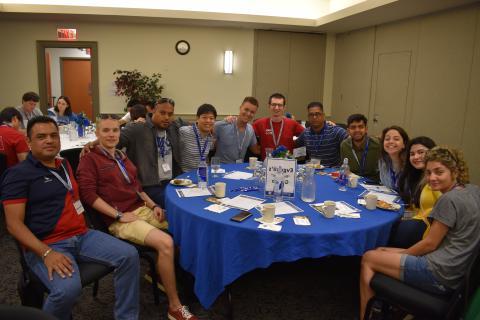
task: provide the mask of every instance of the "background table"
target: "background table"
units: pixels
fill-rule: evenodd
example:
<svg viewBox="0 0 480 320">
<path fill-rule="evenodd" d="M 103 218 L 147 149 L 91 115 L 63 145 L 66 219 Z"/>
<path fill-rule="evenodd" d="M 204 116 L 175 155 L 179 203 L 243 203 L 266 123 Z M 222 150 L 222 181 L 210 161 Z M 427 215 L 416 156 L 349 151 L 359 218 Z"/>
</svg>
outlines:
<svg viewBox="0 0 480 320">
<path fill-rule="evenodd" d="M 400 213 L 378 210 L 369 211 L 357 204 L 358 195 L 365 190 L 360 186 L 355 189 L 349 189 L 345 192 L 338 191 L 338 185 L 328 176 L 316 175 L 317 186 L 315 203 L 327 200 L 344 201 L 362 210 L 360 219 L 339 218 L 327 219 L 301 200 L 297 192 L 295 199 L 287 199 L 305 211 L 298 214 L 308 216 L 312 226 L 298 226 L 293 223 L 292 214 L 281 216 L 286 219 L 282 223 L 282 230 L 278 232 L 258 229 L 259 223 L 252 219 L 261 216 L 255 208 L 250 211 L 255 214 L 240 224 L 229 219 L 241 210 L 231 209 L 219 214 L 203 209 L 212 203 L 205 201 L 206 197 L 179 198 L 174 190 L 179 187 L 169 185 L 166 190 L 166 207 L 169 227 L 176 244 L 180 246 L 180 265 L 195 277 L 194 290 L 202 305 L 207 308 L 211 306 L 219 294 L 221 294 L 226 286 L 242 275 L 254 269 L 267 267 L 273 263 L 293 261 L 303 258 L 318 258 L 330 255 L 338 255 L 342 256 L 361 255 L 367 250 L 386 245 L 392 224 L 400 217 Z M 214 177 L 209 184 L 219 181 L 227 182 L 227 197 L 233 197 L 242 193 L 231 191 L 240 186 L 252 185 L 252 180 L 232 180 Z M 221 166 L 227 171 L 236 170 L 248 171 L 245 164 Z M 192 172 L 181 176 L 196 180 L 196 174 Z M 245 194 L 257 197 L 264 197 L 260 192 L 249 192 Z M 268 197 L 266 202 L 273 202 Z"/>
</svg>

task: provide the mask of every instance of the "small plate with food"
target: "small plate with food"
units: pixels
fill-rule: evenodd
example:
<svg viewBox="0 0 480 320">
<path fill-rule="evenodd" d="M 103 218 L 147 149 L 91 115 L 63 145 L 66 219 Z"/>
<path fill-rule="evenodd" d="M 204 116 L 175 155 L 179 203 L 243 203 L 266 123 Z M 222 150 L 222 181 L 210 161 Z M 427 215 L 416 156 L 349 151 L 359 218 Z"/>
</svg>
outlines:
<svg viewBox="0 0 480 320">
<path fill-rule="evenodd" d="M 401 205 L 396 203 L 391 203 L 381 200 L 377 200 L 377 208 L 385 210 L 394 211 L 398 211 L 401 207 Z"/>
<path fill-rule="evenodd" d="M 178 179 L 172 179 L 170 182 L 170 184 L 177 186 L 188 186 L 192 184 L 192 180 L 188 179 L 180 179 L 176 178 Z"/>
</svg>

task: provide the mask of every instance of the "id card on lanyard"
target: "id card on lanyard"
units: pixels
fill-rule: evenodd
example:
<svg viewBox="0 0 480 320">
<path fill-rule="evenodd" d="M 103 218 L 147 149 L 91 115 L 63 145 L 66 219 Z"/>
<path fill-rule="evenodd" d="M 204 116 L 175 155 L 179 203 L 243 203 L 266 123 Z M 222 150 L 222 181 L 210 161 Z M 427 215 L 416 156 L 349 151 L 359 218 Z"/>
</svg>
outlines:
<svg viewBox="0 0 480 320">
<path fill-rule="evenodd" d="M 53 170 L 49 169 L 50 173 L 52 173 L 58 181 L 62 183 L 63 185 L 71 195 L 72 199 L 74 203 L 74 207 L 76 211 L 77 214 L 81 214 L 85 211 L 82 204 L 80 200 L 75 200 L 73 186 L 68 173 L 62 162 L 61 166 L 64 172 L 66 177 L 66 181 L 56 172 Z"/>
<path fill-rule="evenodd" d="M 200 155 L 200 159 L 201 161 L 205 161 L 206 159 L 205 153 L 208 146 L 209 140 L 209 136 L 206 137 L 203 148 L 203 150 L 200 144 L 200 136 L 197 129 L 196 125 L 194 125 L 192 126 L 195 134 L 198 150 Z"/>
<path fill-rule="evenodd" d="M 272 138 L 276 149 L 279 145 L 280 141 L 283 131 L 284 125 L 284 121 L 282 118 L 280 129 L 278 136 L 276 136 L 275 131 L 273 125 L 272 119 L 270 117 L 270 127 L 272 131 Z"/>
<path fill-rule="evenodd" d="M 236 163 L 243 163 L 243 161 L 242 152 L 245 141 L 247 134 L 248 130 L 248 127 L 245 128 L 244 134 L 241 143 L 240 140 L 240 131 L 236 123 L 234 123 L 234 129 L 236 134 L 236 138 L 238 150 L 237 158 Z"/>
</svg>

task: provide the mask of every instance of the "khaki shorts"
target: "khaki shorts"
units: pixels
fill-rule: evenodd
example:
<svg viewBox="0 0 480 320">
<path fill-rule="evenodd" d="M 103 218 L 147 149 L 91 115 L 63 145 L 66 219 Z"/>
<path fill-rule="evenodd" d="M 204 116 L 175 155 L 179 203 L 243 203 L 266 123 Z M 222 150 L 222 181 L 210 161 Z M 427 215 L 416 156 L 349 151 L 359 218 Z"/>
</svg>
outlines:
<svg viewBox="0 0 480 320">
<path fill-rule="evenodd" d="M 168 221 L 159 222 L 153 213 L 151 209 L 145 206 L 143 206 L 138 208 L 133 212 L 139 219 L 132 222 L 125 223 L 119 222 L 113 222 L 108 228 L 110 233 L 115 236 L 119 238 L 127 240 L 137 244 L 144 245 L 144 241 L 146 237 L 151 230 L 156 228 L 161 229 L 168 229 Z"/>
</svg>

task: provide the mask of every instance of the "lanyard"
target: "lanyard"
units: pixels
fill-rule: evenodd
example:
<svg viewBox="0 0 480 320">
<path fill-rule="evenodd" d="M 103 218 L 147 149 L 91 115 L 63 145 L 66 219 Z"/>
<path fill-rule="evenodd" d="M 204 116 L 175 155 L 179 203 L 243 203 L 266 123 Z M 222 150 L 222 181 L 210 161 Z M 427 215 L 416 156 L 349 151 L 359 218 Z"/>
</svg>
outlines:
<svg viewBox="0 0 480 320">
<path fill-rule="evenodd" d="M 275 131 L 274 131 L 272 119 L 270 117 L 270 127 L 272 131 L 272 137 L 274 142 L 275 148 L 277 148 L 279 144 L 282 135 L 284 124 L 284 119 L 282 119 L 281 124 L 281 125 L 278 137 L 275 135 Z"/>
<path fill-rule="evenodd" d="M 362 158 L 360 163 L 359 160 L 355 151 L 353 148 L 353 140 L 352 143 L 352 152 L 360 168 L 360 175 L 363 175 L 366 164 L 366 159 L 368 151 L 369 143 L 369 139 L 367 136 L 367 140 L 366 145 L 362 154 Z"/>
<path fill-rule="evenodd" d="M 166 146 L 166 132 L 164 132 L 164 136 L 162 137 L 156 136 L 157 147 L 162 158 L 163 160 L 165 156 Z"/>
<path fill-rule="evenodd" d="M 66 181 L 56 172 L 52 170 L 49 169 L 50 173 L 51 173 L 56 177 L 58 181 L 60 181 L 67 190 L 73 195 L 73 188 L 69 175 L 62 162 L 61 166 L 64 172 L 66 177 Z"/>
<path fill-rule="evenodd" d="M 394 171 L 393 168 L 393 167 L 389 167 L 390 178 L 391 178 L 392 183 L 392 187 L 394 190 L 397 186 L 397 176 Z M 393 166 L 393 164 L 391 165 Z"/>
<path fill-rule="evenodd" d="M 196 125 L 192 125 L 196 138 L 197 145 L 200 156 L 201 161 L 205 161 L 206 160 L 205 153 L 208 146 L 209 138 L 208 136 L 206 137 L 204 145 L 202 150 L 200 143 L 200 138 Z"/>
<path fill-rule="evenodd" d="M 128 184 L 131 184 L 132 182 L 130 178 L 126 169 L 125 164 L 121 158 L 116 156 L 112 158 L 116 161 L 116 163 L 125 179 Z M 102 147 L 101 149 L 102 151 L 106 156 L 111 158 L 111 155 Z"/>
<path fill-rule="evenodd" d="M 236 159 L 240 159 L 242 158 L 241 156 L 245 140 L 246 139 L 248 126 L 245 129 L 244 135 L 240 144 L 239 141 L 240 143 L 239 135 L 239 131 L 237 125 L 238 124 L 234 124 L 234 128 L 236 133 L 237 142 L 238 150 L 238 158 Z"/>
</svg>

